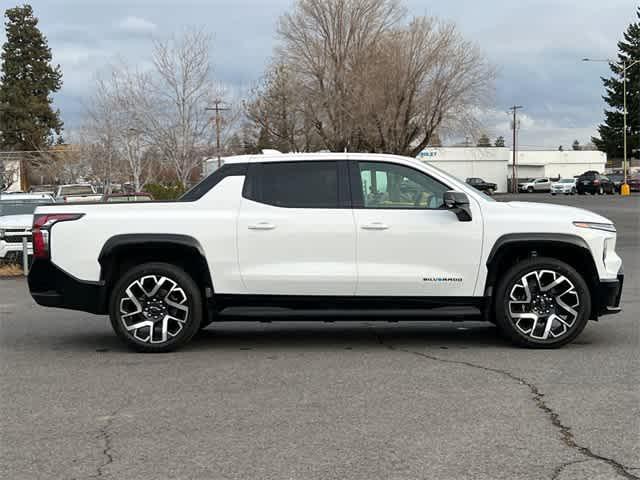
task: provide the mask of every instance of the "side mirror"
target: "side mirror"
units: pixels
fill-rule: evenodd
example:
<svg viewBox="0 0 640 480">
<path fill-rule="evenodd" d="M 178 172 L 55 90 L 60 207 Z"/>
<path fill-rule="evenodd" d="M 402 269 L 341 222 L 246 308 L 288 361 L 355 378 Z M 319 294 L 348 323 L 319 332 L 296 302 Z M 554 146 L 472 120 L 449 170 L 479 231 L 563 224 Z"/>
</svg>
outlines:
<svg viewBox="0 0 640 480">
<path fill-rule="evenodd" d="M 454 191 L 448 191 L 443 194 L 443 199 L 445 208 L 455 213 L 459 221 L 467 222 L 472 220 L 472 216 L 468 198 L 465 193 Z"/>
</svg>

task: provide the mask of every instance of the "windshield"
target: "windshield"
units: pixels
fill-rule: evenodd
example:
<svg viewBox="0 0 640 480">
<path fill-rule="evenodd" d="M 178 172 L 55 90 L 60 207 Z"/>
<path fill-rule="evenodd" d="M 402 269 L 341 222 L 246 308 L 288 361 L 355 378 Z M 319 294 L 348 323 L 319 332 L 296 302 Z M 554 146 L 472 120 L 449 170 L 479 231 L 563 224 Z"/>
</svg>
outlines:
<svg viewBox="0 0 640 480">
<path fill-rule="evenodd" d="M 69 186 L 61 187 L 60 192 L 61 195 L 93 195 L 94 191 L 92 187 L 88 186 L 79 185 L 77 186 Z"/>
<path fill-rule="evenodd" d="M 35 199 L 33 200 L 28 200 L 12 201 L 8 200 L 4 201 L 0 201 L 0 216 L 13 215 L 32 214 L 38 206 L 50 204 L 50 201 L 39 199 Z"/>
</svg>

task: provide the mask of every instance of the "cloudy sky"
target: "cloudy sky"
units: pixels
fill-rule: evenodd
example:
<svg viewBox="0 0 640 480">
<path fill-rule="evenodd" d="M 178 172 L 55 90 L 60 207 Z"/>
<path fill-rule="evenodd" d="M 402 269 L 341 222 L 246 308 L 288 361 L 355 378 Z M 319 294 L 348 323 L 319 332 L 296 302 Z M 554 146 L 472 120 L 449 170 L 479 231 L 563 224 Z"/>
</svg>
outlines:
<svg viewBox="0 0 640 480">
<path fill-rule="evenodd" d="M 409 15 L 432 15 L 456 22 L 464 35 L 478 43 L 498 71 L 494 107 L 484 115 L 487 132 L 493 137 L 500 135 L 509 136 L 509 120 L 505 112 L 509 105 L 516 103 L 524 106 L 520 135 L 522 145 L 555 148 L 561 144 L 568 146 L 577 138 L 582 144 L 588 142 L 602 118 L 602 87 L 599 77 L 608 73 L 607 64 L 579 62 L 582 57 L 603 58 L 616 55 L 616 43 L 630 22 L 635 21 L 636 3 L 632 0 L 518 0 L 510 3 L 499 0 L 405 0 Z M 294 0 L 32 0 L 31 4 L 40 20 L 40 27 L 48 38 L 55 62 L 63 66 L 64 88 L 54 97 L 68 129 L 79 125 L 83 109 L 83 102 L 90 93 L 96 73 L 119 58 L 138 64 L 148 60 L 152 38 L 162 38 L 190 26 L 203 26 L 215 36 L 212 51 L 217 79 L 238 91 L 249 89 L 259 78 L 270 56 L 275 42 L 275 25 L 278 17 L 290 8 Z M 2 0 L 2 11 L 15 0 Z M 6 39 L 0 33 L 0 43 Z"/>
</svg>

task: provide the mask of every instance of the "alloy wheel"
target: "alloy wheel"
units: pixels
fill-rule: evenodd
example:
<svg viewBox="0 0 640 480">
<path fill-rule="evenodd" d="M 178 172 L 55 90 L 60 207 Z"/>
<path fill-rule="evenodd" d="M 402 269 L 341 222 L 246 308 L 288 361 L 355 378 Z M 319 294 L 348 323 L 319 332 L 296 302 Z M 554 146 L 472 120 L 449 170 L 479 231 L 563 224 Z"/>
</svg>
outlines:
<svg viewBox="0 0 640 480">
<path fill-rule="evenodd" d="M 119 316 L 123 326 L 130 335 L 140 342 L 155 344 L 163 343 L 179 334 L 188 322 L 190 309 L 187 295 L 177 282 L 165 276 L 159 275 L 146 275 L 135 280 L 124 290 L 124 294 L 119 300 Z"/>
<path fill-rule="evenodd" d="M 565 276 L 552 270 L 545 269 L 529 272 L 522 276 L 511 288 L 508 300 L 508 314 L 512 323 L 520 333 L 535 340 L 540 341 L 557 339 L 566 335 L 572 328 L 578 319 L 580 306 L 580 297 L 574 284 Z"/>
</svg>

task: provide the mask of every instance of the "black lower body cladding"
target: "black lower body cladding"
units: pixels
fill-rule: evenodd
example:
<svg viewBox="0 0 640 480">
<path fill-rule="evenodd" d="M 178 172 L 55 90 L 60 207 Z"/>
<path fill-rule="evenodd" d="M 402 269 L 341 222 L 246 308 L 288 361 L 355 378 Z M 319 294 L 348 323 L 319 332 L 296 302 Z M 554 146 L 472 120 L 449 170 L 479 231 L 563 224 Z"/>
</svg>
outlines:
<svg viewBox="0 0 640 480">
<path fill-rule="evenodd" d="M 107 314 L 106 289 L 102 282 L 89 282 L 80 280 L 59 268 L 48 260 L 36 259 L 31 267 L 28 278 L 28 283 L 31 295 L 38 305 L 84 311 L 95 314 Z"/>
</svg>

